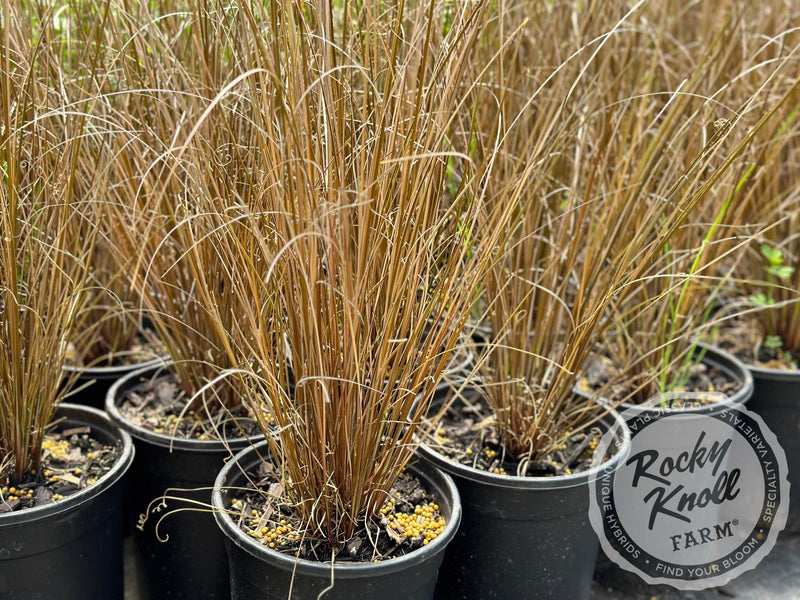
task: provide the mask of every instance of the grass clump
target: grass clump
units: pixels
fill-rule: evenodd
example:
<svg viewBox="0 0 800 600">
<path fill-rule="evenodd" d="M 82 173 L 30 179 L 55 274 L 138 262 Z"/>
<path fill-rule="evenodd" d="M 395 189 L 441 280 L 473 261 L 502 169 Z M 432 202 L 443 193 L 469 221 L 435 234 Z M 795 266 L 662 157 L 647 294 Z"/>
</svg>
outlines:
<svg viewBox="0 0 800 600">
<path fill-rule="evenodd" d="M 123 267 L 123 282 L 172 360 L 170 370 L 176 377 L 183 401 L 199 414 L 206 410 L 219 414 L 219 409 L 241 411 L 241 390 L 235 389 L 233 380 L 217 380 L 220 371 L 250 360 L 231 353 L 226 334 L 243 312 L 226 283 L 231 264 L 216 249 L 211 234 L 224 216 L 240 202 L 247 204 L 250 194 L 258 188 L 257 169 L 248 154 L 254 129 L 246 114 L 250 107 L 239 91 L 216 99 L 225 86 L 246 70 L 238 56 L 236 21 L 227 17 L 237 12 L 210 1 L 170 8 L 139 3 L 129 6 L 112 3 L 107 44 L 114 49 L 105 86 L 109 106 L 120 126 L 112 142 L 116 158 L 109 177 L 113 182 L 104 206 L 110 227 L 108 234 L 115 257 Z"/>
<path fill-rule="evenodd" d="M 7 1 L 1 6 L 4 14 L 0 52 L 0 166 L 3 170 L 0 185 L 0 432 L 0 454 L 6 468 L 2 479 L 15 483 L 41 474 L 44 436 L 54 416 L 62 383 L 62 366 L 84 298 L 83 293 L 92 252 L 92 234 L 78 238 L 72 235 L 84 219 L 81 189 L 99 159 L 91 151 L 92 136 L 102 131 L 102 124 L 92 120 L 86 91 L 81 87 L 79 75 L 90 76 L 94 65 L 92 51 L 62 54 L 63 38 L 51 26 L 53 14 L 49 9 L 32 6 L 19 7 Z M 67 75 L 61 69 L 61 61 L 68 59 L 73 62 Z"/>
<path fill-rule="evenodd" d="M 496 238 L 487 230 L 479 245 L 463 243 L 474 236 L 482 199 L 478 180 L 461 180 L 450 202 L 445 202 L 455 137 L 464 136 L 459 120 L 461 100 L 474 92 L 472 54 L 489 2 L 455 4 L 433 1 L 400 3 L 386 10 L 376 3 L 350 4 L 243 6 L 241 15 L 252 40 L 248 95 L 260 133 L 255 147 L 265 166 L 254 203 L 239 202 L 225 213 L 230 224 L 211 233 L 226 264 L 240 266 L 227 272 L 226 293 L 251 301 L 251 309 L 241 313 L 229 331 L 232 353 L 253 358 L 236 372 L 252 383 L 247 400 L 253 415 L 270 415 L 261 425 L 268 438 L 276 472 L 285 489 L 285 501 L 310 539 L 325 539 L 334 555 L 369 521 L 377 521 L 391 488 L 414 453 L 416 428 L 453 350 Z M 293 387 L 285 386 L 285 370 L 291 369 Z"/>
<path fill-rule="evenodd" d="M 784 369 L 796 369 L 800 364 L 800 240 L 797 233 L 800 222 L 800 197 L 798 191 L 796 170 L 799 128 L 796 117 L 797 89 L 792 89 L 788 100 L 754 145 L 746 170 L 736 187 L 737 199 L 734 208 L 741 223 L 738 238 L 741 249 L 729 263 L 732 273 L 724 288 L 724 306 L 717 316 L 720 323 L 720 340 L 746 362 Z M 732 326 L 726 321 L 731 317 L 744 328 L 735 333 L 736 342 L 728 335 L 724 340 L 721 334 Z"/>
<path fill-rule="evenodd" d="M 664 382 L 665 368 L 675 365 L 675 339 L 691 345 L 691 327 L 679 320 L 689 315 L 687 285 L 692 285 L 691 297 L 702 299 L 702 273 L 695 261 L 697 244 L 712 237 L 711 224 L 692 220 L 703 212 L 710 193 L 783 103 L 786 94 L 771 95 L 773 80 L 789 77 L 791 60 L 776 61 L 766 66 L 757 82 L 719 122 L 718 83 L 724 90 L 730 73 L 754 74 L 734 51 L 736 35 L 747 24 L 745 18 L 723 20 L 717 30 L 699 37 L 705 44 L 692 49 L 696 62 L 674 74 L 669 37 L 661 37 L 661 28 L 691 25 L 696 15 L 686 9 L 674 23 L 669 9 L 621 3 L 612 10 L 582 7 L 578 21 L 599 28 L 568 54 L 552 56 L 557 68 L 541 73 L 509 67 L 491 85 L 499 101 L 482 118 L 488 123 L 507 123 L 497 134 L 504 142 L 502 162 L 492 172 L 489 201 L 518 207 L 506 244 L 489 275 L 483 297 L 494 340 L 480 365 L 478 385 L 493 412 L 492 424 L 500 434 L 509 454 L 518 461 L 518 474 L 565 443 L 568 436 L 598 419 L 596 399 L 574 395 L 581 372 L 601 341 L 617 338 L 607 353 L 621 347 L 624 353 L 612 357 L 624 372 L 637 367 L 637 391 Z M 549 34 L 532 20 L 499 63 L 515 65 L 526 49 Z M 678 238 L 692 236 L 692 243 L 679 249 Z M 522 22 L 509 11 L 504 23 Z M 761 110 L 756 119 L 749 118 L 754 105 Z M 567 29 L 556 39 L 573 39 Z M 496 131 L 488 124 L 478 130 Z"/>
<path fill-rule="evenodd" d="M 720 146 L 708 159 L 707 173 L 722 165 L 694 214 L 672 236 L 661 257 L 637 283 L 629 300 L 615 305 L 618 315 L 614 327 L 603 336 L 605 357 L 614 357 L 616 395 L 628 401 L 642 402 L 683 387 L 704 355 L 696 341 L 710 335 L 720 323 L 720 314 L 714 314 L 729 294 L 728 289 L 746 246 L 752 243 L 757 221 L 765 228 L 774 214 L 759 208 L 759 217 L 746 208 L 752 203 L 753 178 L 775 159 L 765 155 L 762 140 L 772 138 L 777 127 L 781 127 L 797 93 L 797 81 L 791 74 L 797 59 L 792 42 L 792 22 L 788 15 L 773 15 L 768 19 L 759 19 L 747 9 L 729 5 L 722 12 L 724 26 L 705 34 L 718 41 L 707 50 L 712 59 L 697 91 L 697 115 L 713 114 L 717 117 L 704 126 L 701 120 L 694 128 L 697 133 L 670 140 L 664 161 L 684 161 L 698 142 Z M 747 135 L 730 135 L 726 130 L 734 125 Z M 686 15 L 693 20 L 697 16 L 691 11 Z"/>
</svg>

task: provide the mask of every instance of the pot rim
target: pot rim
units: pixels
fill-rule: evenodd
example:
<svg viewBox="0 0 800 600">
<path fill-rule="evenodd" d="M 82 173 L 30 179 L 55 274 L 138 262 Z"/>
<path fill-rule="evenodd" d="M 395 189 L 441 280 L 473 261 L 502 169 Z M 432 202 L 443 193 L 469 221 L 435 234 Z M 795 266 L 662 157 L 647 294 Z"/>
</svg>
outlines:
<svg viewBox="0 0 800 600">
<path fill-rule="evenodd" d="M 142 440 L 154 445 L 168 448 L 172 451 L 177 450 L 189 450 L 193 452 L 203 452 L 216 453 L 222 450 L 227 450 L 233 454 L 230 444 L 262 438 L 262 436 L 228 438 L 224 439 L 206 440 L 179 438 L 166 433 L 160 434 L 131 422 L 121 413 L 116 401 L 121 398 L 121 391 L 132 382 L 141 377 L 154 377 L 164 372 L 168 372 L 174 361 L 167 359 L 159 359 L 157 364 L 146 366 L 130 372 L 115 381 L 107 392 L 104 405 L 104 410 L 119 427 L 138 440 Z"/>
<path fill-rule="evenodd" d="M 384 575 L 407 569 L 426 560 L 431 556 L 442 552 L 455 535 L 461 520 L 462 508 L 460 497 L 455 482 L 448 474 L 432 466 L 421 463 L 415 463 L 408 466 L 435 487 L 442 488 L 451 501 L 451 511 L 443 532 L 427 545 L 413 550 L 402 556 L 377 562 L 351 563 L 334 564 L 333 568 L 337 577 L 350 580 Z M 214 517 L 228 540 L 255 557 L 266 560 L 272 564 L 298 574 L 325 577 L 330 576 L 332 568 L 331 562 L 318 562 L 292 556 L 270 548 L 254 540 L 238 527 L 225 509 L 222 493 L 229 475 L 250 452 L 255 453 L 268 448 L 267 441 L 264 440 L 241 451 L 224 465 L 215 482 L 212 492 L 212 508 Z"/>
<path fill-rule="evenodd" d="M 103 411 L 89 406 L 66 403 L 60 403 L 56 410 L 56 418 L 64 417 L 88 425 L 92 430 L 105 429 L 119 443 L 121 451 L 112 467 L 93 484 L 58 501 L 40 506 L 0 515 L 0 526 L 22 525 L 71 511 L 77 506 L 96 497 L 122 479 L 133 461 L 135 450 L 131 435 L 116 423 Z M 89 419 L 84 418 L 88 413 Z"/>
</svg>

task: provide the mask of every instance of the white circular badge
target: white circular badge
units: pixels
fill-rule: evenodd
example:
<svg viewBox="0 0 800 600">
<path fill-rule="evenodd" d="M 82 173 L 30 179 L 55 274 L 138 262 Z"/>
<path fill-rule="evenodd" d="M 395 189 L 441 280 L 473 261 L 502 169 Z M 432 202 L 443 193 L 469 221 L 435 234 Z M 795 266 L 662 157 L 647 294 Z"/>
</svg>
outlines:
<svg viewBox="0 0 800 600">
<path fill-rule="evenodd" d="M 629 409 L 621 413 L 631 432 L 631 450 L 615 470 L 610 469 L 594 476 L 590 486 L 590 519 L 606 555 L 620 566 L 636 573 L 649 584 L 669 584 L 679 589 L 696 590 L 722 585 L 755 566 L 769 553 L 785 523 L 788 511 L 789 487 L 785 455 L 776 438 L 759 416 L 738 404 L 724 402 L 721 409 L 713 412 L 685 412 L 662 409 L 657 405 Z M 597 456 L 603 457 L 614 440 L 615 431 L 609 430 L 598 445 Z M 680 396 L 687 400 L 693 394 L 685 393 Z"/>
</svg>

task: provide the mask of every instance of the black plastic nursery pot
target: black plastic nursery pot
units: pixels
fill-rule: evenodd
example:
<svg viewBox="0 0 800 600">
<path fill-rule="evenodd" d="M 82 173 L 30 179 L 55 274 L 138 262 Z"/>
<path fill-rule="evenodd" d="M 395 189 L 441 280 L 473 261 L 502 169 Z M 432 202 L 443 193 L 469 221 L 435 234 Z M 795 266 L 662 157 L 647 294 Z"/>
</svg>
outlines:
<svg viewBox="0 0 800 600">
<path fill-rule="evenodd" d="M 800 370 L 790 371 L 763 368 L 748 365 L 754 384 L 753 394 L 748 403 L 748 407 L 761 416 L 764 422 L 777 437 L 778 442 L 785 452 L 787 463 L 787 474 L 790 484 L 789 510 L 785 530 L 792 532 L 800 532 Z"/>
<path fill-rule="evenodd" d="M 432 598 L 445 547 L 453 539 L 461 518 L 461 505 L 458 492 L 451 478 L 429 464 L 411 464 L 411 471 L 423 480 L 423 484 L 438 500 L 440 511 L 447 523 L 443 532 L 429 544 L 400 557 L 374 563 L 336 564 L 317 562 L 296 558 L 265 546 L 247 535 L 225 511 L 229 507 L 231 499 L 228 489 L 240 486 L 245 482 L 243 472 L 255 469 L 261 459 L 258 455 L 268 456 L 266 441 L 258 446 L 244 450 L 225 465 L 217 478 L 213 494 L 214 514 L 218 524 L 225 535 L 230 565 L 232 600 L 302 600 L 319 598 L 326 600 L 422 600 Z"/>
<path fill-rule="evenodd" d="M 163 373 L 167 367 L 144 368 L 131 373 L 117 381 L 109 390 L 105 407 L 110 417 L 132 436 L 136 449 L 136 457 L 129 474 L 126 501 L 126 513 L 132 529 L 135 577 L 140 600 L 185 599 L 219 600 L 229 598 L 229 580 L 223 537 L 210 513 L 211 487 L 224 462 L 233 454 L 252 443 L 245 438 L 223 440 L 194 440 L 174 438 L 167 434 L 158 434 L 134 424 L 123 417 L 118 408 L 126 391 L 144 381 Z M 169 489 L 177 490 L 165 501 L 166 506 L 153 511 L 158 503 L 152 503 Z M 145 523 L 140 520 L 151 508 Z"/>
<path fill-rule="evenodd" d="M 156 357 L 151 359 L 128 365 L 89 367 L 85 368 L 68 365 L 62 367 L 68 377 L 79 371 L 68 397 L 70 403 L 85 405 L 103 409 L 105 405 L 105 401 L 109 388 L 119 379 L 135 371 L 148 368 L 155 368 L 164 363 L 164 359 Z"/>
<path fill-rule="evenodd" d="M 496 474 L 472 468 L 451 460 L 426 445 L 420 447 L 419 453 L 424 460 L 440 468 L 453 478 L 462 498 L 463 512 L 461 525 L 452 544 L 447 548 L 437 584 L 435 597 L 439 600 L 504 600 L 512 598 L 574 600 L 588 599 L 599 545 L 589 517 L 589 484 L 600 471 L 616 468 L 629 449 L 629 433 L 618 413 L 610 411 L 600 423 L 607 428 L 617 424 L 616 453 L 605 462 L 587 471 L 570 475 L 547 477 L 522 477 Z"/>
<path fill-rule="evenodd" d="M 123 595 L 123 508 L 124 478 L 134 458 L 134 450 L 131 438 L 98 409 L 64 403 L 58 408 L 55 419 L 62 419 L 60 429 L 89 426 L 93 437 L 105 444 L 116 444 L 120 449 L 120 455 L 113 468 L 88 487 L 57 502 L 30 509 L 0 515 L 0 596 L 4 599 L 37 600 L 98 600 L 121 599 Z"/>
</svg>

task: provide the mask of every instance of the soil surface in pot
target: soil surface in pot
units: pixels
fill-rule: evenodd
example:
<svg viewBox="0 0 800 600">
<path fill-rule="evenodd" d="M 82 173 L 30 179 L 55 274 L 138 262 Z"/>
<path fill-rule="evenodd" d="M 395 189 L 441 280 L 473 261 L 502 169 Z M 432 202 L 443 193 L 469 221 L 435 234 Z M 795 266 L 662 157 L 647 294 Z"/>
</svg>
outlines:
<svg viewBox="0 0 800 600">
<path fill-rule="evenodd" d="M 732 354 L 747 364 L 769 369 L 788 370 L 800 370 L 800 353 L 793 353 L 778 347 L 769 346 L 760 326 L 756 319 L 743 316 L 737 316 L 723 321 L 708 337 L 711 343 Z"/>
<path fill-rule="evenodd" d="M 43 447 L 42 469 L 40 474 L 26 476 L 22 482 L 11 483 L 6 476 L 2 477 L 3 485 L 0 489 L 0 514 L 21 510 L 53 503 L 94 484 L 99 478 L 113 467 L 119 457 L 120 449 L 115 445 L 106 445 L 93 438 L 88 426 L 71 427 L 61 430 L 56 423 L 56 428 L 45 436 Z"/>
<path fill-rule="evenodd" d="M 444 530 L 447 521 L 439 511 L 438 500 L 415 475 L 405 471 L 392 488 L 376 520 L 368 520 L 344 547 L 336 549 L 335 559 L 337 564 L 374 562 L 402 556 L 434 539 Z M 238 525 L 248 535 L 263 544 L 291 556 L 314 561 L 330 561 L 333 554 L 330 544 L 325 540 L 316 538 L 306 533 L 271 466 L 262 463 L 257 472 L 247 474 L 249 481 L 247 489 L 234 492 L 231 510 L 239 514 Z"/>
<path fill-rule="evenodd" d="M 249 417 L 244 406 L 228 409 L 219 404 L 205 406 L 198 400 L 187 406 L 187 399 L 173 374 L 167 372 L 154 378 L 145 380 L 123 392 L 123 397 L 119 407 L 120 413 L 133 424 L 156 433 L 187 439 L 206 440 L 231 439 L 245 436 L 250 437 L 262 434 L 256 423 Z"/>
<path fill-rule="evenodd" d="M 678 397 L 664 400 L 663 407 L 672 409 L 693 408 L 718 402 L 721 394 L 727 397 L 735 395 L 742 387 L 741 382 L 732 379 L 719 367 L 699 362 L 692 365 L 687 380 L 672 392 L 693 392 L 693 397 L 691 401 Z M 587 392 L 597 392 L 606 397 L 616 399 L 630 398 L 636 391 L 636 380 L 628 377 L 619 383 L 608 383 L 618 378 L 618 370 L 613 361 L 605 356 L 596 355 L 590 359 L 578 384 L 579 388 Z"/>
<path fill-rule="evenodd" d="M 599 427 L 590 427 L 567 436 L 559 448 L 549 455 L 539 460 L 522 462 L 507 452 L 498 431 L 494 426 L 494 418 L 486 400 L 479 394 L 470 395 L 468 403 L 456 399 L 444 414 L 432 434 L 425 437 L 424 442 L 436 451 L 449 459 L 469 467 L 497 474 L 539 477 L 575 474 L 595 466 L 594 452 L 603 434 Z"/>
</svg>

